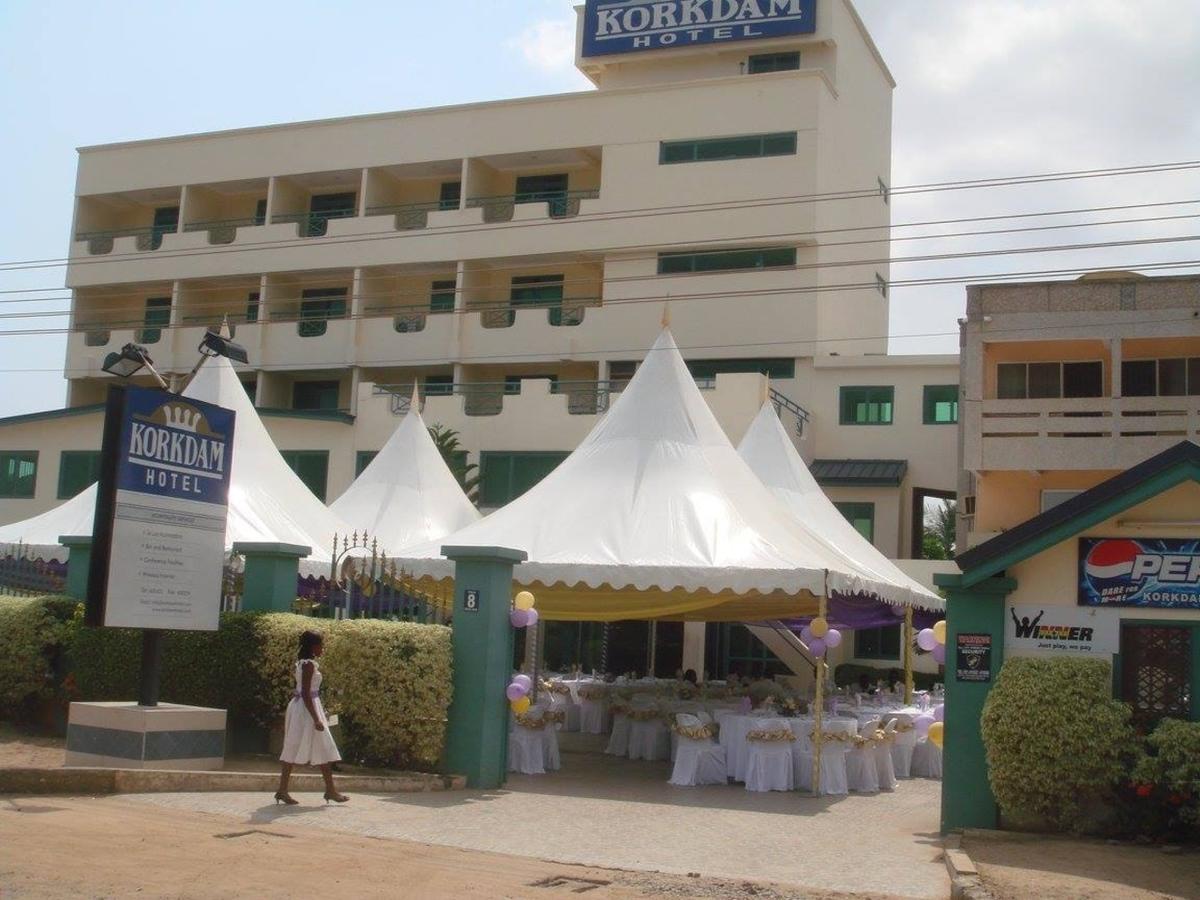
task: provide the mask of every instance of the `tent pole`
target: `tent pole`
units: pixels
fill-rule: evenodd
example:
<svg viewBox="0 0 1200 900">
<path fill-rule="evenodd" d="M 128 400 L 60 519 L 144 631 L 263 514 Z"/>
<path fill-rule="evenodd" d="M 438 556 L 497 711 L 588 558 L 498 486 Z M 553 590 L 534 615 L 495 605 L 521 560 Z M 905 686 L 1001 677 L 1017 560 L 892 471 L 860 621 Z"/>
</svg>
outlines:
<svg viewBox="0 0 1200 900">
<path fill-rule="evenodd" d="M 913 691 L 914 687 L 913 676 L 912 642 L 913 622 L 913 609 L 908 605 L 905 609 L 905 615 L 903 631 L 903 653 L 905 682 L 904 691 L 904 701 L 906 706 L 911 706 L 913 699 Z"/>
<path fill-rule="evenodd" d="M 826 666 L 823 655 L 815 658 L 816 667 L 815 676 L 816 682 L 814 704 L 815 708 L 814 715 L 812 789 L 814 796 L 820 796 L 821 757 L 823 742 L 823 709 L 825 670 Z M 819 599 L 819 617 L 825 618 L 827 610 L 827 596 L 823 593 Z"/>
</svg>

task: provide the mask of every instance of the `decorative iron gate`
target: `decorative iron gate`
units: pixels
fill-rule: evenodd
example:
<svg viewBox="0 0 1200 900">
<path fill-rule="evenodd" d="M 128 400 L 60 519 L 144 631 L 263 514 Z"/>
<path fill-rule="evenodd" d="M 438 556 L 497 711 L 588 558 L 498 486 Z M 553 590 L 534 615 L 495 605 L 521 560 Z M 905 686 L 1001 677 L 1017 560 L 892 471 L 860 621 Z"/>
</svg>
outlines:
<svg viewBox="0 0 1200 900">
<path fill-rule="evenodd" d="M 1192 630 L 1184 625 L 1122 625 L 1121 634 L 1121 698 L 1131 703 L 1135 721 L 1140 725 L 1151 726 L 1160 719 L 1167 717 L 1189 719 L 1191 714 L 1192 658 Z"/>
<path fill-rule="evenodd" d="M 64 593 L 66 585 L 66 563 L 31 558 L 27 547 L 21 544 L 9 545 L 0 545 L 0 593 L 21 596 L 33 596 Z"/>
</svg>

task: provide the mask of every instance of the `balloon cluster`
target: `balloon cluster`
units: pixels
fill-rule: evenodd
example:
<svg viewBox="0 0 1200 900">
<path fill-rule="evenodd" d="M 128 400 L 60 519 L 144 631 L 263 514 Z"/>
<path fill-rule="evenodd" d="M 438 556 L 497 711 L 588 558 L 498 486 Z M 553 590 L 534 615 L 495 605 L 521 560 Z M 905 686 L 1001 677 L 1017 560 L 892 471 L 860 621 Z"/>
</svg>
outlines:
<svg viewBox="0 0 1200 900">
<path fill-rule="evenodd" d="M 812 655 L 819 658 L 824 656 L 827 649 L 836 648 L 841 644 L 843 637 L 840 631 L 830 627 L 828 621 L 823 617 L 818 616 L 802 628 L 800 637 Z"/>
<path fill-rule="evenodd" d="M 944 665 L 946 656 L 946 624 L 945 620 L 939 620 L 930 628 L 922 629 L 917 636 L 917 643 L 919 648 L 927 652 L 931 652 L 934 659 L 939 665 Z"/>
<path fill-rule="evenodd" d="M 521 591 L 514 597 L 514 607 L 510 613 L 510 622 L 514 628 L 522 628 L 535 625 L 539 617 L 538 612 L 534 609 L 535 599 L 532 593 L 525 591 Z"/>
<path fill-rule="evenodd" d="M 930 712 L 926 712 L 919 715 L 913 720 L 918 739 L 927 739 L 938 748 L 942 748 L 944 737 L 944 704 L 939 704 Z"/>
<path fill-rule="evenodd" d="M 515 714 L 522 715 L 529 709 L 531 702 L 528 694 L 532 687 L 532 680 L 526 674 L 517 674 L 506 688 L 506 696 L 510 703 L 510 707 Z"/>
</svg>

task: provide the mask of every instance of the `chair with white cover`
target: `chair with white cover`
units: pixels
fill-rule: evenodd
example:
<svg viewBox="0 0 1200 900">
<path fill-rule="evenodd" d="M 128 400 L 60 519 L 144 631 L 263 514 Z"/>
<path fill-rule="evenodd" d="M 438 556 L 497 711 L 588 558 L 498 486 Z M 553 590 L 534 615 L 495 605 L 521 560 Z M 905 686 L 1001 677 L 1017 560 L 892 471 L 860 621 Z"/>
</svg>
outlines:
<svg viewBox="0 0 1200 900">
<path fill-rule="evenodd" d="M 893 717 L 885 726 L 876 747 L 876 764 L 878 780 L 880 790 L 893 791 L 898 784 L 894 768 L 892 753 L 896 734 L 897 722 Z"/>
<path fill-rule="evenodd" d="M 653 701 L 638 700 L 635 696 L 635 701 L 629 713 L 629 723 L 628 758 L 632 760 L 669 760 L 671 755 L 671 743 L 668 729 L 662 715 Z"/>
<path fill-rule="evenodd" d="M 895 737 L 891 750 L 895 775 L 899 778 L 911 778 L 911 767 L 913 754 L 917 741 L 917 737 L 911 716 L 902 714 L 895 717 L 896 726 Z"/>
<path fill-rule="evenodd" d="M 680 786 L 691 786 L 709 784 L 727 784 L 725 751 L 712 737 L 710 724 L 701 721 L 698 716 L 685 713 L 675 715 L 678 740 L 678 747 L 669 783 Z"/>
<path fill-rule="evenodd" d="M 858 792 L 877 792 L 879 788 L 878 770 L 876 761 L 877 751 L 875 734 L 880 720 L 876 717 L 868 720 L 862 724 L 851 748 L 846 754 L 846 766 L 849 791 Z"/>
<path fill-rule="evenodd" d="M 513 716 L 508 739 L 508 771 L 530 775 L 541 775 L 546 773 L 547 740 L 546 735 L 547 728 L 545 720 L 531 709 L 521 717 Z"/>
<path fill-rule="evenodd" d="M 846 769 L 846 753 L 849 745 L 837 734 L 827 730 L 824 735 L 821 750 L 820 795 L 844 795 L 848 793 Z M 811 791 L 814 749 L 813 733 L 815 725 L 810 721 L 805 721 L 800 725 L 793 751 L 795 779 L 797 789 Z"/>
<path fill-rule="evenodd" d="M 757 792 L 794 790 L 795 778 L 792 745 L 796 739 L 787 720 L 771 719 L 756 719 L 747 735 L 748 751 L 745 782 L 746 790 Z"/>
<path fill-rule="evenodd" d="M 570 692 L 553 691 L 550 695 L 550 709 L 562 720 L 555 723 L 555 729 L 564 731 L 573 730 L 570 726 L 572 710 L 578 709 L 572 701 Z M 576 721 L 579 716 L 576 711 Z"/>
<path fill-rule="evenodd" d="M 586 685 L 579 688 L 579 729 L 582 733 L 591 734 L 602 734 L 607 731 L 608 721 L 608 714 L 606 693 L 605 689 L 595 685 Z"/>
<path fill-rule="evenodd" d="M 612 732 L 604 753 L 621 757 L 626 756 L 628 752 L 631 721 L 628 716 L 628 707 L 623 704 L 614 704 L 611 710 L 612 714 Z"/>
<path fill-rule="evenodd" d="M 911 767 L 911 777 L 942 779 L 942 750 L 927 738 L 918 741 L 913 752 Z"/>
</svg>

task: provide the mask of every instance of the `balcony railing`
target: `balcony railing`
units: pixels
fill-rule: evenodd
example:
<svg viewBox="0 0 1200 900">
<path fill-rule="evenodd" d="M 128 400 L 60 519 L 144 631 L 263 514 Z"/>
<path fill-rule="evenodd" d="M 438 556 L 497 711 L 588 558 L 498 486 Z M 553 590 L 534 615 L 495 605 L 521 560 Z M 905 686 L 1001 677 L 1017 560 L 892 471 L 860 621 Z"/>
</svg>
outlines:
<svg viewBox="0 0 1200 900">
<path fill-rule="evenodd" d="M 367 207 L 366 216 L 394 215 L 394 229 L 399 230 L 419 230 L 428 226 L 428 212 L 455 210 L 459 208 L 458 200 L 450 200 Z"/>
<path fill-rule="evenodd" d="M 802 437 L 806 426 L 810 420 L 810 415 L 808 411 L 775 389 L 769 388 L 769 397 L 774 406 L 778 415 L 782 418 L 785 412 L 794 417 L 797 437 Z"/>
<path fill-rule="evenodd" d="M 546 309 L 549 324 L 556 327 L 573 327 L 583 323 L 586 307 L 597 307 L 601 305 L 601 297 L 573 297 L 542 301 L 524 301 L 500 303 L 473 303 L 468 307 L 469 311 L 480 313 L 482 327 L 491 329 L 512 327 L 515 323 L 517 310 L 526 309 Z"/>
<path fill-rule="evenodd" d="M 287 224 L 294 223 L 298 225 L 298 236 L 303 237 L 321 237 L 327 234 L 329 220 L 356 217 L 356 210 L 351 208 L 344 209 L 277 215 L 271 216 L 271 224 Z"/>
<path fill-rule="evenodd" d="M 257 217 L 215 220 L 188 223 L 183 226 L 183 232 L 191 232 L 208 231 L 208 242 L 213 245 L 234 243 L 238 229 L 244 227 L 257 227 L 265 224 L 265 218 Z"/>
<path fill-rule="evenodd" d="M 482 208 L 484 223 L 512 221 L 515 213 L 515 207 L 520 204 L 547 203 L 550 217 L 555 218 L 570 218 L 580 214 L 580 201 L 586 199 L 595 199 L 599 197 L 599 189 L 584 190 L 535 192 L 473 198 L 467 199 L 467 208 Z"/>
<path fill-rule="evenodd" d="M 141 251 L 156 250 L 161 246 L 163 235 L 175 233 L 175 229 L 150 226 L 144 227 L 84 232 L 80 232 L 75 235 L 76 242 L 86 242 L 88 255 L 105 255 L 112 251 L 115 239 L 123 237 L 136 237 L 136 250 Z"/>
</svg>

